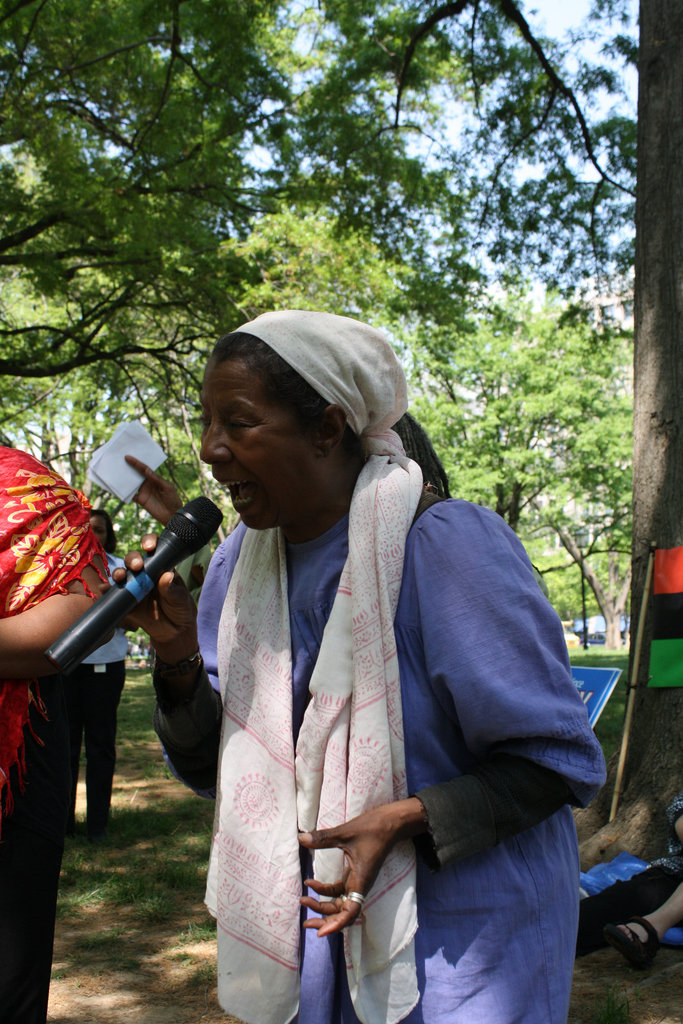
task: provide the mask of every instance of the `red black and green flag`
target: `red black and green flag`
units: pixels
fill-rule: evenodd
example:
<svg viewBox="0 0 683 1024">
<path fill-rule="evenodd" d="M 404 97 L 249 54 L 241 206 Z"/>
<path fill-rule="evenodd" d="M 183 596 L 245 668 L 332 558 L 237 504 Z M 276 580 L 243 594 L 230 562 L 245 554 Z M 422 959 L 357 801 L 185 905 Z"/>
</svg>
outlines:
<svg viewBox="0 0 683 1024">
<path fill-rule="evenodd" d="M 649 687 L 683 686 L 683 547 L 655 550 L 653 597 L 654 607 L 653 634 L 650 656 Z"/>
</svg>

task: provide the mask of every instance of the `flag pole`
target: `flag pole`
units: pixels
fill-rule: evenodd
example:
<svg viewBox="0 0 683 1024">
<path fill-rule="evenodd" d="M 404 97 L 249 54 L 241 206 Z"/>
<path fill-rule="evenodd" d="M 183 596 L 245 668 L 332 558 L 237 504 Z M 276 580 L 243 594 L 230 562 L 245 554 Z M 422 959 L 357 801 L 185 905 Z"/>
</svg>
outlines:
<svg viewBox="0 0 683 1024">
<path fill-rule="evenodd" d="M 648 600 L 653 576 L 655 545 L 650 544 L 645 581 L 637 629 L 632 667 L 624 725 L 609 820 L 611 822 L 616 815 L 623 782 L 623 776 L 635 700 L 635 693 L 637 684 L 642 643 Z"/>
</svg>

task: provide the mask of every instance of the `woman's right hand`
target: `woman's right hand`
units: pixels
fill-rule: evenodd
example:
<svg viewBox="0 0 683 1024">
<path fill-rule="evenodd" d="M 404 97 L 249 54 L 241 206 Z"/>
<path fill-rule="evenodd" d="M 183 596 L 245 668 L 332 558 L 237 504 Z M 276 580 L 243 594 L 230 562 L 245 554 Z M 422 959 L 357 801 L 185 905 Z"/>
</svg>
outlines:
<svg viewBox="0 0 683 1024">
<path fill-rule="evenodd" d="M 169 663 L 175 663 L 193 655 L 197 651 L 196 605 L 181 578 L 172 571 L 166 571 L 160 576 L 154 589 L 129 614 L 124 621 L 125 628 L 142 628 L 149 636 L 160 658 Z M 124 558 L 125 568 L 137 573 L 145 566 L 141 551 L 130 551 Z M 147 556 L 156 549 L 157 535 L 147 534 L 141 538 L 141 549 Z M 119 582 L 125 578 L 125 571 L 121 568 L 114 570 L 113 579 Z"/>
</svg>

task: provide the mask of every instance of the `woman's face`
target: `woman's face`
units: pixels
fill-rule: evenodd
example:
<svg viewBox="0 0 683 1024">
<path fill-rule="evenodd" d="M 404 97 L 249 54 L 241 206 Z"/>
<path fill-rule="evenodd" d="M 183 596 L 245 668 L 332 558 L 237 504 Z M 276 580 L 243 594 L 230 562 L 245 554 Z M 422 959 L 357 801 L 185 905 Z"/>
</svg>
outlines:
<svg viewBox="0 0 683 1024">
<path fill-rule="evenodd" d="M 229 489 L 234 508 L 248 527 L 255 529 L 281 527 L 287 539 L 295 543 L 317 537 L 329 527 L 315 504 L 320 492 L 322 458 L 314 436 L 304 431 L 295 415 L 287 406 L 276 403 L 266 394 L 261 379 L 238 358 L 218 362 L 210 360 L 205 373 L 201 398 L 203 423 L 201 457 L 211 468 L 214 478 Z"/>
<path fill-rule="evenodd" d="M 90 524 L 92 531 L 104 548 L 107 538 L 107 530 L 104 518 L 100 515 L 90 515 Z"/>
</svg>

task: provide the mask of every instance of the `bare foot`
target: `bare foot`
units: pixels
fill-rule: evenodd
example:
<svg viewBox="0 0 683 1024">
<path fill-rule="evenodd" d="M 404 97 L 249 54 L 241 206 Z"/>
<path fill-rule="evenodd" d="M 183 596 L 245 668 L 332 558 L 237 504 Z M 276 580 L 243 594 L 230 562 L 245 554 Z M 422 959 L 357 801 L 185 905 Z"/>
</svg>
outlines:
<svg viewBox="0 0 683 1024">
<path fill-rule="evenodd" d="M 619 929 L 629 938 L 629 931 L 637 936 L 644 945 L 647 941 L 648 937 L 647 931 L 641 925 L 636 922 L 628 922 L 628 924 L 624 924 L 618 925 Z"/>
</svg>

